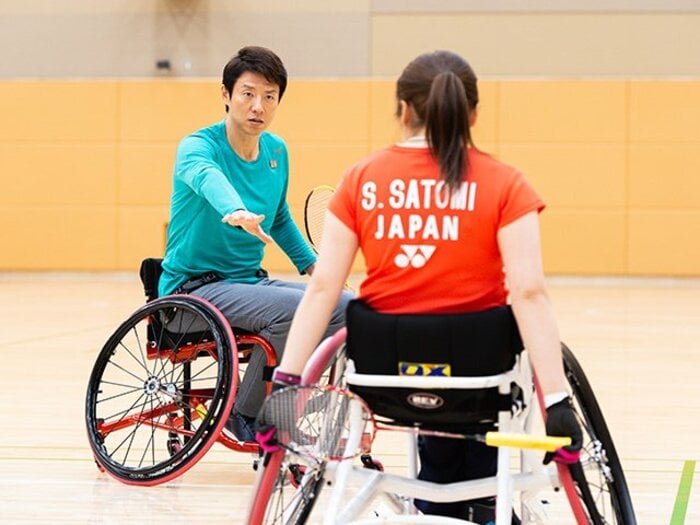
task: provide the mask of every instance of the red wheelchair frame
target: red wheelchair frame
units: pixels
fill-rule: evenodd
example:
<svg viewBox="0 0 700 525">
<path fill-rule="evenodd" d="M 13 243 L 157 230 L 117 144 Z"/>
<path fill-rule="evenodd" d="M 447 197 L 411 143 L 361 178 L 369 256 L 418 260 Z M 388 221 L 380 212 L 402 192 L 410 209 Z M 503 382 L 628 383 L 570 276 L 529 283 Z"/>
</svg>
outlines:
<svg viewBox="0 0 700 525">
<path fill-rule="evenodd" d="M 186 473 L 216 442 L 236 452 L 258 453 L 258 443 L 240 442 L 221 432 L 233 407 L 242 366 L 246 366 L 254 352 L 263 351 L 267 367 L 275 367 L 277 357 L 270 343 L 263 337 L 233 327 L 213 304 L 197 296 L 176 294 L 156 298 L 154 293 L 159 271 L 147 278 L 142 277 L 149 301 L 122 323 L 107 341 L 98 355 L 88 383 L 85 409 L 88 438 L 98 468 L 126 484 L 150 486 L 166 482 Z M 151 259 L 155 263 L 160 270 L 160 261 Z"/>
</svg>

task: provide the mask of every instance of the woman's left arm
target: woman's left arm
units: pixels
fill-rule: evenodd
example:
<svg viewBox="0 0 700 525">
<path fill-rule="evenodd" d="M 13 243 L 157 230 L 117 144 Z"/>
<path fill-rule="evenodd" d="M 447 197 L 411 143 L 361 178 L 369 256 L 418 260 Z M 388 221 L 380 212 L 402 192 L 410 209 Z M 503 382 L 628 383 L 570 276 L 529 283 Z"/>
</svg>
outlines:
<svg viewBox="0 0 700 525">
<path fill-rule="evenodd" d="M 338 301 L 351 268 L 358 246 L 358 239 L 355 233 L 351 230 L 332 213 L 327 211 L 318 259 L 304 295 L 296 311 L 286 343 L 279 369 L 288 374 L 301 374 L 308 359 L 320 341 L 329 323 L 333 311 Z"/>
</svg>

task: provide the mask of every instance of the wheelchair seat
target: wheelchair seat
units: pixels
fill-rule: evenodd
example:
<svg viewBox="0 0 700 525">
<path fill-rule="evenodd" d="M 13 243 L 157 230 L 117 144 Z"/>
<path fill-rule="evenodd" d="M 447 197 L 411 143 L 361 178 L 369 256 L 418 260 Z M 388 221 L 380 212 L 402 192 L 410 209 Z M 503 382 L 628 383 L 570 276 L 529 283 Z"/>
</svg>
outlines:
<svg viewBox="0 0 700 525">
<path fill-rule="evenodd" d="M 163 258 L 147 258 L 142 261 L 139 272 L 139 275 L 144 288 L 145 295 L 148 303 L 158 298 L 158 286 L 160 277 L 163 272 L 162 264 Z M 254 333 L 232 325 L 232 328 L 236 335 L 254 335 Z M 186 332 L 189 334 L 192 333 L 196 336 L 201 335 L 196 326 Z M 253 345 L 242 345 L 242 350 L 250 350 Z M 176 329 L 173 333 L 180 334 Z"/>
<path fill-rule="evenodd" d="M 499 412 L 509 410 L 522 399 L 522 391 L 515 381 L 514 365 L 524 347 L 509 305 L 472 313 L 446 314 L 388 314 L 376 312 L 361 300 L 350 302 L 346 315 L 347 331 L 347 354 L 350 361 L 347 377 L 348 387 L 367 403 L 375 415 L 399 425 L 415 425 L 436 430 L 455 431 L 476 424 L 496 424 Z"/>
</svg>

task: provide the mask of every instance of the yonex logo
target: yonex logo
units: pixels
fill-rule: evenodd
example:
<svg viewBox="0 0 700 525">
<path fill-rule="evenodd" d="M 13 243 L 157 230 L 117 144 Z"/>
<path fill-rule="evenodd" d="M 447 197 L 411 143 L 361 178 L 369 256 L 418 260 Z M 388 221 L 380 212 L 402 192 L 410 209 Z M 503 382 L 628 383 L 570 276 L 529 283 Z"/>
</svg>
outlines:
<svg viewBox="0 0 700 525">
<path fill-rule="evenodd" d="M 400 268 L 406 268 L 410 265 L 415 268 L 419 268 L 425 265 L 437 248 L 432 245 L 400 245 L 403 252 L 397 255 L 394 260 L 395 264 Z"/>
</svg>

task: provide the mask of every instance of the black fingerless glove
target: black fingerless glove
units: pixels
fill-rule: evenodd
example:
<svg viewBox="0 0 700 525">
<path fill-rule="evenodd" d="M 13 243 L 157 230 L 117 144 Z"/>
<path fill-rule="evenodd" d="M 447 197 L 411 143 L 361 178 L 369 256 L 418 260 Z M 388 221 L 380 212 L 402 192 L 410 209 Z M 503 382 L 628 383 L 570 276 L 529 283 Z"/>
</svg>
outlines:
<svg viewBox="0 0 700 525">
<path fill-rule="evenodd" d="M 557 462 L 566 463 L 574 463 L 578 461 L 578 453 L 582 446 L 583 440 L 581 428 L 574 408 L 571 399 L 568 397 L 546 408 L 547 415 L 545 428 L 547 435 L 571 437 L 572 443 L 553 452 L 546 452 L 543 463 L 547 464 L 553 460 Z"/>
</svg>

